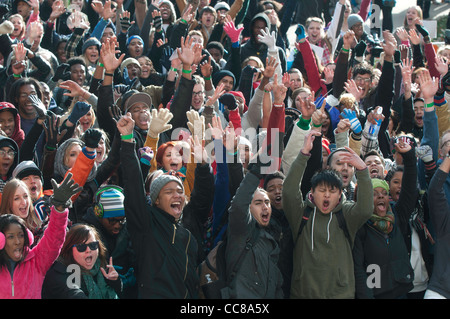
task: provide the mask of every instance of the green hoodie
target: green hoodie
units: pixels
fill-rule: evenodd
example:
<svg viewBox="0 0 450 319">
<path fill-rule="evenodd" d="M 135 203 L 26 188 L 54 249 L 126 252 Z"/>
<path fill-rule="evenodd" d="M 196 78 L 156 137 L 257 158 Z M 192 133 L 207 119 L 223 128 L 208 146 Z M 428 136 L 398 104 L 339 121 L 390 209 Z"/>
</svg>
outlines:
<svg viewBox="0 0 450 319">
<path fill-rule="evenodd" d="M 339 225 L 335 213 L 342 209 L 352 241 L 354 241 L 355 235 L 358 230 L 369 218 L 373 211 L 373 203 L 372 196 L 366 196 L 373 193 L 371 180 L 367 169 L 355 172 L 358 182 L 357 202 L 350 201 L 342 194 L 338 205 L 328 214 L 321 213 L 310 199 L 310 192 L 304 201 L 299 187 L 303 176 L 309 156 L 300 153 L 292 164 L 284 182 L 283 193 L 283 209 L 293 232 L 294 246 L 294 260 L 291 290 L 291 298 L 337 299 L 354 298 L 355 292 L 355 285 L 352 248 Z M 297 237 L 305 206 L 310 206 L 313 210 L 305 227 L 299 239 Z"/>
</svg>

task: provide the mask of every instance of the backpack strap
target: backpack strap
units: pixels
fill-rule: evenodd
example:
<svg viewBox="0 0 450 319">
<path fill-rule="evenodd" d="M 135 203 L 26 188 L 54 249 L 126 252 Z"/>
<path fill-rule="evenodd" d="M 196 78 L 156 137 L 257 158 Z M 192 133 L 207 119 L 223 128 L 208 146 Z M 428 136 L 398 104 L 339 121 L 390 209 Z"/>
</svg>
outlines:
<svg viewBox="0 0 450 319">
<path fill-rule="evenodd" d="M 305 226 L 309 219 L 310 214 L 312 210 L 313 209 L 309 206 L 306 206 L 306 207 L 303 214 L 301 222 L 299 228 L 296 241 L 297 242 Z"/>
<path fill-rule="evenodd" d="M 351 237 L 348 230 L 346 221 L 345 220 L 342 210 L 340 210 L 335 214 L 338 220 L 339 227 L 343 230 L 344 234 L 346 237 L 351 247 L 353 246 L 352 243 Z"/>
<path fill-rule="evenodd" d="M 238 270 L 239 270 L 242 263 L 245 255 L 249 252 L 258 238 L 259 238 L 260 229 L 257 225 L 253 228 L 251 236 L 248 237 L 246 241 L 246 245 L 244 249 L 241 253 L 230 274 L 229 278 L 228 283 L 231 283 L 236 275 Z"/>
</svg>

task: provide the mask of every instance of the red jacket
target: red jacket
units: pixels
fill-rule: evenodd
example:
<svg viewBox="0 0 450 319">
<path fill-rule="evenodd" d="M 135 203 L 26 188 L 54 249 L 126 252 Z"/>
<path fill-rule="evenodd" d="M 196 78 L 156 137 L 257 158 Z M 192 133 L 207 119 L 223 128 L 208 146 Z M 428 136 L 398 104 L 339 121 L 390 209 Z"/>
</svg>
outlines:
<svg viewBox="0 0 450 319">
<path fill-rule="evenodd" d="M 65 239 L 68 216 L 68 208 L 62 213 L 57 211 L 52 207 L 49 224 L 43 236 L 39 242 L 33 249 L 29 250 L 29 247 L 25 247 L 28 251 L 25 259 L 16 266 L 12 278 L 9 270 L 5 267 L 0 270 L 0 299 L 41 299 L 41 290 L 44 278 L 47 272 L 59 255 Z"/>
</svg>

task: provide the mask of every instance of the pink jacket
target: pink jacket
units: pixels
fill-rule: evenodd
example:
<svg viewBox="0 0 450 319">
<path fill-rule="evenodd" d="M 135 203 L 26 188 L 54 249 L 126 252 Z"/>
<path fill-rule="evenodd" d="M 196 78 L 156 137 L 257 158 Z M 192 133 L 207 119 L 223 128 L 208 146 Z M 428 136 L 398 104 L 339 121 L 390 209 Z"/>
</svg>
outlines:
<svg viewBox="0 0 450 319">
<path fill-rule="evenodd" d="M 52 206 L 48 227 L 45 231 L 43 236 L 37 245 L 33 249 L 29 250 L 27 255 L 24 261 L 17 265 L 14 271 L 12 280 L 9 270 L 5 268 L 0 269 L 0 299 L 41 299 L 41 290 L 44 278 L 46 273 L 57 258 L 63 245 L 65 239 L 68 216 L 68 208 L 62 213 L 56 211 Z"/>
</svg>

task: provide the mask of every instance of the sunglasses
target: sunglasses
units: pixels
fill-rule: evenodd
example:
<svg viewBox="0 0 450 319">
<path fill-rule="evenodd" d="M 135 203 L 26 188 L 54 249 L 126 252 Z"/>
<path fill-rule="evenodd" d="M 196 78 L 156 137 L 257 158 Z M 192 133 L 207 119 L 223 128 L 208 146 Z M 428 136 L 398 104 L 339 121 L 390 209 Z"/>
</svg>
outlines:
<svg viewBox="0 0 450 319">
<path fill-rule="evenodd" d="M 77 247 L 75 248 L 79 251 L 77 252 L 85 252 L 88 246 L 90 250 L 97 250 L 99 247 L 99 243 L 100 242 L 96 241 L 86 244 L 87 243 L 80 244 L 76 244 L 72 247 Z"/>
</svg>

